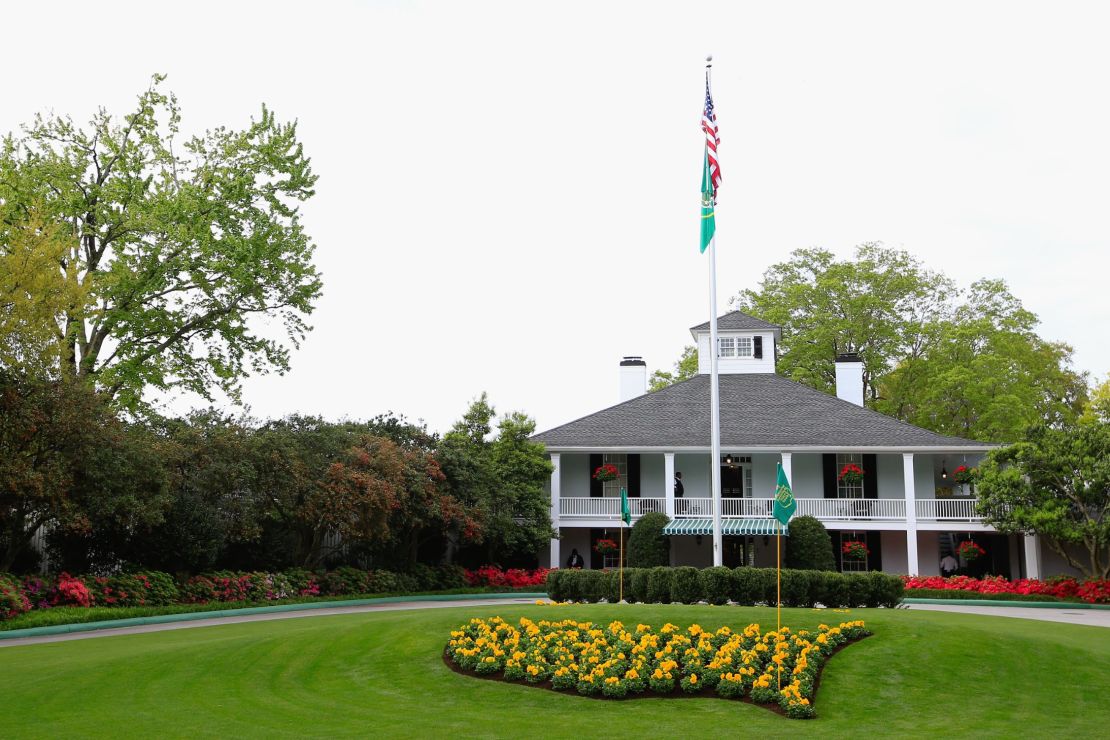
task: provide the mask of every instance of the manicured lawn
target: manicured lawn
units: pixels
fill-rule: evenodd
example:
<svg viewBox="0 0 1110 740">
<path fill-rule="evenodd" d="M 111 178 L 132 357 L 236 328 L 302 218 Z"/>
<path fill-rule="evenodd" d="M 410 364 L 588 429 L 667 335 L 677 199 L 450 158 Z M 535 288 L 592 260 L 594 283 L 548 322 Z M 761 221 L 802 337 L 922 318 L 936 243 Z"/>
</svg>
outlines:
<svg viewBox="0 0 1110 740">
<path fill-rule="evenodd" d="M 863 618 L 876 634 L 840 652 L 827 665 L 816 701 L 818 720 L 788 720 L 759 707 L 712 698 L 697 700 L 651 698 L 614 702 L 461 676 L 442 664 L 441 651 L 450 630 L 472 616 L 574 618 L 639 623 L 742 627 L 753 621 L 774 628 L 774 611 L 766 608 L 646 605 L 550 607 L 495 605 L 304 618 L 0 649 L 0 737 L 175 736 L 376 736 L 380 737 L 527 736 L 531 737 L 753 735 L 991 735 L 1076 737 L 1103 735 L 1110 724 L 1110 629 L 952 613 L 856 609 L 849 614 L 783 609 L 784 625 L 811 629 L 819 623 Z"/>
</svg>

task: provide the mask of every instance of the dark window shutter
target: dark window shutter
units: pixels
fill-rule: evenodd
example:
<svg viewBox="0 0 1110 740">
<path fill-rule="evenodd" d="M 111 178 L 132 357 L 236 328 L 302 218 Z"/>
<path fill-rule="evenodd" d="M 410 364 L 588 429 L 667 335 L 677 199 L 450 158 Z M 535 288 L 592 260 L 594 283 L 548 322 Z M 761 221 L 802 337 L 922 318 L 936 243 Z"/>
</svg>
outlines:
<svg viewBox="0 0 1110 740">
<path fill-rule="evenodd" d="M 869 550 L 868 563 L 868 571 L 882 571 L 881 538 L 881 531 L 868 531 L 866 534 L 866 544 Z"/>
<path fill-rule="evenodd" d="M 595 547 L 598 540 L 603 538 L 604 534 L 604 530 L 600 529 L 590 529 L 590 540 L 589 565 L 590 569 L 599 569 L 603 568 L 604 562 L 603 557 L 597 552 Z"/>
<path fill-rule="evenodd" d="M 589 469 L 588 471 L 590 487 L 590 497 L 601 497 L 603 494 L 603 482 L 595 479 L 593 476 L 595 471 L 603 464 L 603 456 L 600 454 L 591 454 L 589 457 Z"/>
<path fill-rule="evenodd" d="M 873 454 L 864 454 L 862 458 L 862 466 L 865 472 L 864 477 L 864 497 L 868 499 L 874 499 L 878 498 L 877 485 L 877 456 Z"/>
<path fill-rule="evenodd" d="M 757 335 L 753 339 L 753 354 L 754 358 L 759 359 L 763 358 L 763 346 L 762 344 L 763 340 L 762 336 Z"/>
<path fill-rule="evenodd" d="M 829 530 L 832 547 L 834 555 L 835 569 L 838 572 L 842 572 L 842 545 L 843 547 L 842 533 L 837 530 Z"/>
<path fill-rule="evenodd" d="M 835 453 L 827 453 L 822 455 L 824 488 L 824 494 L 825 498 L 837 498 L 837 480 L 836 457 Z"/>
<path fill-rule="evenodd" d="M 627 457 L 627 492 L 629 497 L 641 497 L 641 456 L 638 454 L 629 454 Z"/>
</svg>

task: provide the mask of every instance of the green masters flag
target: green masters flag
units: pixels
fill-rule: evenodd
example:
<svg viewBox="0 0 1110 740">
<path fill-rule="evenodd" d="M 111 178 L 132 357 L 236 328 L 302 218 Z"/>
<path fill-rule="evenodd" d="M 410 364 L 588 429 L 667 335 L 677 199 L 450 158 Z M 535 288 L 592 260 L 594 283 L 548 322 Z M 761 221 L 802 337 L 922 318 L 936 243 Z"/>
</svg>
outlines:
<svg viewBox="0 0 1110 740">
<path fill-rule="evenodd" d="M 630 506 L 625 488 L 620 488 L 621 500 L 621 518 L 626 525 L 630 525 L 631 521 Z"/>
<path fill-rule="evenodd" d="M 701 207 L 701 229 L 700 252 L 704 253 L 715 236 L 715 218 L 714 191 L 710 168 L 708 150 L 705 157 L 702 188 Z"/>
<path fill-rule="evenodd" d="M 773 517 L 785 526 L 796 511 L 797 505 L 788 480 L 780 462 L 777 471 L 777 481 L 773 509 Z"/>
</svg>

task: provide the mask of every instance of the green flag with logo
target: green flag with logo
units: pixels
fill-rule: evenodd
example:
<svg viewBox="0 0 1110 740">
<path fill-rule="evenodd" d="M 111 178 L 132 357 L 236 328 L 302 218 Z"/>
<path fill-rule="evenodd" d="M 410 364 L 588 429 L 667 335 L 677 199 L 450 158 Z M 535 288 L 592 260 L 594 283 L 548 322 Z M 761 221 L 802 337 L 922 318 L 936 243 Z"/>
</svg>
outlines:
<svg viewBox="0 0 1110 740">
<path fill-rule="evenodd" d="M 715 236 L 715 216 L 714 191 L 710 168 L 708 150 L 705 155 L 701 199 L 701 228 L 700 251 L 704 253 Z"/>
<path fill-rule="evenodd" d="M 785 526 L 796 511 L 797 505 L 790 485 L 780 462 L 777 467 L 777 480 L 773 508 L 773 517 Z"/>
<path fill-rule="evenodd" d="M 631 519 L 630 506 L 626 490 L 623 486 L 620 490 L 621 500 L 621 518 L 626 525 L 630 525 Z"/>
</svg>

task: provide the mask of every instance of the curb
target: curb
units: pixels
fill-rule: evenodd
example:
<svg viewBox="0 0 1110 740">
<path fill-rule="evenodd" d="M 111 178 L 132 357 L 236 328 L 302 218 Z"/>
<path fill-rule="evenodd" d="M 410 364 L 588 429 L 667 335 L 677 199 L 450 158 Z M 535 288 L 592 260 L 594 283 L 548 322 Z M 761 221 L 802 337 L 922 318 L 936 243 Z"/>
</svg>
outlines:
<svg viewBox="0 0 1110 740">
<path fill-rule="evenodd" d="M 389 597 L 316 602 L 195 612 L 78 623 L 0 631 L 0 641 L 22 638 L 47 636 L 99 630 L 192 621 L 230 616 L 245 616 L 259 614 L 288 612 L 409 602 L 517 599 L 525 598 L 529 599 L 548 598 L 547 592 L 501 592 L 497 593 L 451 594 Z"/>
<path fill-rule="evenodd" d="M 1102 610 L 1110 610 L 1110 605 L 1104 604 L 1092 604 L 1084 602 L 1040 601 L 1017 601 L 978 599 L 950 599 L 928 598 L 902 598 L 902 604 L 925 604 L 948 605 L 1014 607 L 1025 608 L 1085 609 Z"/>
</svg>

